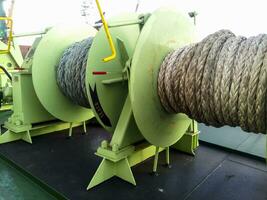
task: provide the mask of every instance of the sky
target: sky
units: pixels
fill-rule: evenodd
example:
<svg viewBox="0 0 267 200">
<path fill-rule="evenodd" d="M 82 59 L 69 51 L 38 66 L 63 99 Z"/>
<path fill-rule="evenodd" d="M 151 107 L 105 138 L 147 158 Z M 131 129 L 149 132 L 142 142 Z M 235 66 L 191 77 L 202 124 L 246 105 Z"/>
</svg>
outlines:
<svg viewBox="0 0 267 200">
<path fill-rule="evenodd" d="M 150 12 L 162 6 L 168 6 L 187 13 L 191 11 L 196 11 L 198 14 L 196 24 L 198 38 L 201 39 L 207 35 L 221 29 L 228 29 L 238 35 L 249 36 L 256 35 L 262 33 L 267 33 L 267 26 L 265 26 L 265 20 L 267 17 L 266 9 L 267 5 L 267 0 L 193 0 L 139 0 L 140 4 L 138 11 L 140 13 Z M 83 0 L 16 0 L 13 13 L 14 25 L 14 32 L 18 34 L 19 33 L 32 32 L 44 30 L 47 27 L 62 23 L 73 23 L 89 21 L 94 21 L 99 19 L 94 0 L 86 0 L 91 3 L 92 10 L 89 20 L 81 16 L 81 5 Z M 134 12 L 138 0 L 99 0 L 103 10 L 108 18 L 123 12 Z M 24 38 L 20 43 L 32 41 Z M 7 0 L 6 7 L 8 6 L 8 0 Z"/>
</svg>

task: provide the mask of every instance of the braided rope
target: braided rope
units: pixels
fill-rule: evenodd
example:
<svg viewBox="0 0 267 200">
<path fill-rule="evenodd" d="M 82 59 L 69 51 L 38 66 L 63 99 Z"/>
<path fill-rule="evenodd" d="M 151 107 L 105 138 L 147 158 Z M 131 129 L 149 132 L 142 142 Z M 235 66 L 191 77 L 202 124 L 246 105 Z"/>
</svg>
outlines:
<svg viewBox="0 0 267 200">
<path fill-rule="evenodd" d="M 74 103 L 81 106 L 85 107 L 90 108 L 89 104 L 86 89 L 85 76 L 88 54 L 89 50 L 92 44 L 93 38 L 89 38 L 79 42 L 73 44 L 65 50 L 61 58 L 56 70 L 56 77 L 57 83 L 60 89 L 65 96 Z"/>
<path fill-rule="evenodd" d="M 183 47 L 168 54 L 161 65 L 158 78 L 158 92 L 162 106 L 170 113 L 184 113 L 199 122 L 218 127 L 226 125 L 233 126 L 239 126 L 246 131 L 258 133 L 266 133 L 266 114 L 267 108 L 266 104 L 267 82 L 267 35 L 263 34 L 253 37 L 247 38 L 239 36 L 237 37 L 231 32 L 227 30 L 221 30 L 204 38 L 201 42 Z"/>
</svg>

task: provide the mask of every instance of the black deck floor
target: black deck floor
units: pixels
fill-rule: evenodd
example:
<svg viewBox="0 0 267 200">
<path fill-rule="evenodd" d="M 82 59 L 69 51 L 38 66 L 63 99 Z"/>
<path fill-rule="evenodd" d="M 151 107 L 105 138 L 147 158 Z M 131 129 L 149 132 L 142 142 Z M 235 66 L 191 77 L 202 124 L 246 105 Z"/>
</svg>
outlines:
<svg viewBox="0 0 267 200">
<path fill-rule="evenodd" d="M 41 136 L 33 139 L 33 146 L 21 141 L 0 145 L 0 153 L 12 160 L 25 169 L 45 182 L 68 198 L 74 200 L 90 199 L 94 200 L 101 199 L 125 199 L 129 200 L 134 199 L 184 199 L 241 200 L 267 200 L 267 169 L 263 160 L 258 160 L 203 144 L 198 149 L 195 157 L 173 150 L 171 152 L 172 169 L 162 167 L 164 155 L 160 156 L 159 176 L 152 176 L 148 173 L 152 170 L 152 158 L 133 168 L 133 172 L 138 186 L 133 186 L 117 178 L 114 178 L 96 187 L 89 191 L 85 191 L 88 184 L 99 164 L 101 159 L 93 154 L 103 139 L 107 139 L 111 136 L 101 128 L 97 127 L 88 127 L 88 133 L 82 136 L 80 128 L 74 129 L 74 136 L 70 139 L 66 139 L 66 134 L 59 133 Z"/>
</svg>

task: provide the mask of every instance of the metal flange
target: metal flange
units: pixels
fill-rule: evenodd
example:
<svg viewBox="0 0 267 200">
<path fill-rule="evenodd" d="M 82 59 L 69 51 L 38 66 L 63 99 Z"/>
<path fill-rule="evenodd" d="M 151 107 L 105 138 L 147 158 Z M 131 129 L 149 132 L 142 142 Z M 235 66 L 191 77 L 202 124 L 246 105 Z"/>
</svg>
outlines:
<svg viewBox="0 0 267 200">
<path fill-rule="evenodd" d="M 92 110 L 82 107 L 71 102 L 68 98 L 63 95 L 58 86 L 56 80 L 56 67 L 59 63 L 61 57 L 65 49 L 69 46 L 74 43 L 82 40 L 88 37 L 92 37 L 96 34 L 96 30 L 94 28 L 87 25 L 61 25 L 50 29 L 42 38 L 34 53 L 32 69 L 32 76 L 34 88 L 38 98 L 47 111 L 52 114 L 56 118 L 66 122 L 79 122 L 84 121 L 92 117 Z"/>
<path fill-rule="evenodd" d="M 195 37 L 193 23 L 188 16 L 167 8 L 162 8 L 152 13 L 146 22 L 139 37 L 132 60 L 130 82 L 130 94 L 134 117 L 140 131 L 146 140 L 152 144 L 162 147 L 166 147 L 176 143 L 183 135 L 192 121 L 184 114 L 168 114 L 163 108 L 160 102 L 157 91 L 157 80 L 160 66 L 163 60 L 168 53 L 173 50 L 180 47 L 193 42 Z"/>
</svg>

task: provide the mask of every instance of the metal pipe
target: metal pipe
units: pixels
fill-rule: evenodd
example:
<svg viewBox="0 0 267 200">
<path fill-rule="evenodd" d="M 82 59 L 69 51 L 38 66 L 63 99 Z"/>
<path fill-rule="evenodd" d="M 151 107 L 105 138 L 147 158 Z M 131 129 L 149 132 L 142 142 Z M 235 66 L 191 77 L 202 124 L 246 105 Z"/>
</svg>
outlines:
<svg viewBox="0 0 267 200">
<path fill-rule="evenodd" d="M 46 31 L 40 31 L 38 32 L 34 32 L 26 33 L 22 33 L 13 35 L 13 38 L 24 37 L 26 37 L 33 36 L 46 34 Z"/>
<path fill-rule="evenodd" d="M 141 24 L 145 21 L 142 19 L 138 19 L 140 20 L 125 21 L 115 23 L 111 24 L 108 25 L 109 28 L 124 26 L 130 25 Z M 104 24 L 102 23 L 98 23 L 94 25 L 97 27 L 100 27 Z"/>
<path fill-rule="evenodd" d="M 11 81 L 12 81 L 12 77 L 11 76 L 8 72 L 4 67 L 0 65 L 0 67 L 4 72 L 6 75 L 10 80 Z"/>
<path fill-rule="evenodd" d="M 156 173 L 157 169 L 158 161 L 159 151 L 159 147 L 157 146 L 156 145 L 155 154 L 153 165 L 153 173 Z"/>
<path fill-rule="evenodd" d="M 115 23 L 108 26 L 110 27 L 117 27 L 131 25 L 140 24 L 144 22 L 144 20 L 142 19 L 138 19 L 140 20 L 128 21 L 123 22 L 119 23 Z"/>
<path fill-rule="evenodd" d="M 166 147 L 166 163 L 168 167 L 170 164 L 170 160 L 169 151 L 169 147 Z"/>
</svg>

